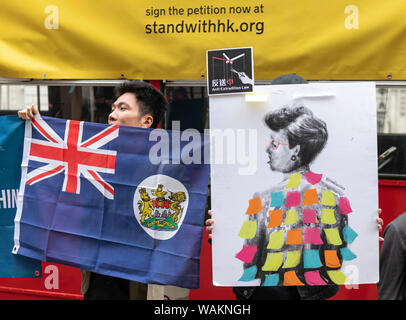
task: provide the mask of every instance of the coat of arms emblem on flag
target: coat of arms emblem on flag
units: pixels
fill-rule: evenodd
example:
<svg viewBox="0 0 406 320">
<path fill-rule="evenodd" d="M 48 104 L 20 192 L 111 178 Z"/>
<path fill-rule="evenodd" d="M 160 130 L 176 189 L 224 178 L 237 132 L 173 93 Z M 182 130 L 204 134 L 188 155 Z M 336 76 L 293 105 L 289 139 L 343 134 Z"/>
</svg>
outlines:
<svg viewBox="0 0 406 320">
<path fill-rule="evenodd" d="M 138 221 L 146 232 L 152 237 L 160 239 L 167 239 L 173 236 L 182 223 L 188 207 L 188 192 L 182 183 L 168 176 L 161 175 L 157 175 L 148 178 L 141 183 L 142 187 L 138 188 L 134 196 L 134 205 L 136 204 L 137 208 L 134 206 L 134 210 Z M 163 183 L 159 183 L 155 189 L 153 183 L 156 181 L 166 181 Z M 158 233 L 155 231 L 166 231 L 163 233 Z M 152 188 L 146 188 L 149 184 Z"/>
</svg>

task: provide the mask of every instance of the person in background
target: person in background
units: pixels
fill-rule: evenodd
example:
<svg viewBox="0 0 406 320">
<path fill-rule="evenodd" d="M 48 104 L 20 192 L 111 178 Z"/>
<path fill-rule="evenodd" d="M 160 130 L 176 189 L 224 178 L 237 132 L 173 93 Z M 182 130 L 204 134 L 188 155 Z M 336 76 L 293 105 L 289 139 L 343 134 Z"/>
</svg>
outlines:
<svg viewBox="0 0 406 320">
<path fill-rule="evenodd" d="M 385 240 L 381 246 L 380 261 L 380 279 L 378 285 L 378 300 L 406 300 L 406 213 L 403 213 L 386 226 L 383 236 Z"/>
</svg>

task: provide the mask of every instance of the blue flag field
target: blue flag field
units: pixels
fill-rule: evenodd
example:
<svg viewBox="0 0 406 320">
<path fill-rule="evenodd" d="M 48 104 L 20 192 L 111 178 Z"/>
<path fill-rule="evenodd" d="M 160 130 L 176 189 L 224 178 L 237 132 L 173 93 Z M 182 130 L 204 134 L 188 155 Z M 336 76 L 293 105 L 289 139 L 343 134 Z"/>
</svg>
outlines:
<svg viewBox="0 0 406 320">
<path fill-rule="evenodd" d="M 18 189 L 20 185 L 21 167 L 21 163 L 23 151 L 24 127 L 24 122 L 16 116 L 2 116 L 0 119 L 0 241 L 0 278 L 35 278 L 41 276 L 41 261 L 36 260 L 22 256 L 12 254 L 14 230 L 14 220 L 17 208 L 17 199 Z"/>
<path fill-rule="evenodd" d="M 203 161 L 205 140 L 199 132 L 189 132 L 186 139 L 183 134 L 167 131 L 65 120 L 46 117 L 35 117 L 31 122 L 26 120 L 19 202 L 16 216 L 13 253 L 35 259 L 65 264 L 98 273 L 141 282 L 176 286 L 193 289 L 199 287 L 201 243 L 209 175 L 209 165 Z"/>
</svg>

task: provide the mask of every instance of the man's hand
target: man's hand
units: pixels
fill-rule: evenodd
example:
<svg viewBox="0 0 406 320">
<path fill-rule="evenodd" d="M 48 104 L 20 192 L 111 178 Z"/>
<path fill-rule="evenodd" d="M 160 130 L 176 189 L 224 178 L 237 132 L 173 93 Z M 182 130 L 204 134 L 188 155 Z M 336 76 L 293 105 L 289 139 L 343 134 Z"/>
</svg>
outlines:
<svg viewBox="0 0 406 320">
<path fill-rule="evenodd" d="M 31 120 L 36 115 L 40 115 L 40 114 L 37 107 L 35 105 L 31 105 L 31 106 L 19 111 L 18 110 L 18 115 L 21 119 L 26 120 Z"/>
<path fill-rule="evenodd" d="M 376 217 L 377 227 L 379 232 L 382 232 L 383 224 L 383 219 L 379 217 L 377 219 Z M 382 209 L 379 208 L 378 210 L 378 214 L 379 216 L 382 212 Z M 379 241 L 382 242 L 384 241 L 384 238 L 383 237 L 379 237 Z"/>
<path fill-rule="evenodd" d="M 209 238 L 212 238 L 212 231 L 214 228 L 214 219 L 207 219 L 205 222 L 206 227 L 206 231 L 209 232 Z M 208 214 L 211 216 L 212 215 L 212 211 L 210 210 L 208 210 Z"/>
</svg>

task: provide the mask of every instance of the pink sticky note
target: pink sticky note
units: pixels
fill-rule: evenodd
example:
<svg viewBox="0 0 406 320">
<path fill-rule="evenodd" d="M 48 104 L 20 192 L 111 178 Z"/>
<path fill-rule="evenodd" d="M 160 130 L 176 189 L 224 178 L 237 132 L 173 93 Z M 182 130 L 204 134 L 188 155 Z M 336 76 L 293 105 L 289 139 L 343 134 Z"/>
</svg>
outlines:
<svg viewBox="0 0 406 320">
<path fill-rule="evenodd" d="M 304 209 L 303 212 L 303 223 L 316 223 L 317 219 L 316 214 L 316 210 L 312 209 Z"/>
<path fill-rule="evenodd" d="M 244 244 L 242 250 L 235 255 L 236 258 L 246 263 L 251 263 L 251 262 L 255 255 L 257 251 L 257 245 L 249 245 L 251 246 L 245 245 Z"/>
<path fill-rule="evenodd" d="M 345 197 L 341 197 L 339 200 L 339 209 L 340 213 L 345 215 L 351 213 L 352 211 L 349 200 Z"/>
<path fill-rule="evenodd" d="M 326 283 L 321 277 L 319 273 L 320 272 L 316 270 L 314 271 L 309 271 L 305 273 L 304 274 L 306 283 L 309 285 L 326 285 Z"/>
<path fill-rule="evenodd" d="M 286 198 L 285 205 L 286 207 L 290 207 L 299 206 L 301 202 L 301 197 L 300 192 L 296 191 L 291 191 L 287 193 Z"/>
<path fill-rule="evenodd" d="M 306 179 L 310 184 L 314 185 L 320 182 L 322 178 L 322 174 L 317 174 L 311 171 L 309 171 L 304 174 L 304 175 Z"/>
<path fill-rule="evenodd" d="M 310 228 L 306 228 L 304 232 L 304 243 L 311 244 L 319 245 L 324 243 L 320 236 L 320 229 L 317 227 L 308 227 Z"/>
</svg>

